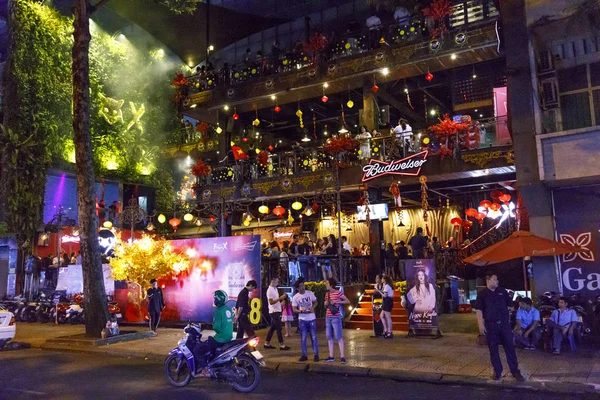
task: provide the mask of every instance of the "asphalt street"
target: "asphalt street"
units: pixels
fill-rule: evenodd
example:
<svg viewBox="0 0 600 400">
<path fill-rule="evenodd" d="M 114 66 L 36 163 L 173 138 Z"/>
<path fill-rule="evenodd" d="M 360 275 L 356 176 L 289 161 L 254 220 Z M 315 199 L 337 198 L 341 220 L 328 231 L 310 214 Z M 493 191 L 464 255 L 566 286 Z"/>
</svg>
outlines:
<svg viewBox="0 0 600 400">
<path fill-rule="evenodd" d="M 32 349 L 0 352 L 0 400 L 27 399 L 129 399 L 303 399 L 398 399 L 405 398 L 434 400 L 436 395 L 444 400 L 463 399 L 507 400 L 512 399 L 543 400 L 568 399 L 573 396 L 557 396 L 527 392 L 520 392 L 497 389 L 399 382 L 383 379 L 346 377 L 335 375 L 324 375 L 302 372 L 263 371 L 263 379 L 257 390 L 247 395 L 234 392 L 228 385 L 200 380 L 192 381 L 186 388 L 173 388 L 165 380 L 163 365 L 160 360 L 130 359 L 85 353 L 54 352 Z"/>
</svg>

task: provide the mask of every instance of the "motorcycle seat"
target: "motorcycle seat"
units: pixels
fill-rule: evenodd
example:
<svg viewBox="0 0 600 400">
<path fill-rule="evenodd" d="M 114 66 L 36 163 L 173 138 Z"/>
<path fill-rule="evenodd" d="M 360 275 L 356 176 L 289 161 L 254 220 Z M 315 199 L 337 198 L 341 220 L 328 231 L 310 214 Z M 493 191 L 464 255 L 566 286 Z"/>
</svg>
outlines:
<svg viewBox="0 0 600 400">
<path fill-rule="evenodd" d="M 215 353 L 220 353 L 225 351 L 234 346 L 247 342 L 247 339 L 237 339 L 221 345 L 215 349 Z"/>
</svg>

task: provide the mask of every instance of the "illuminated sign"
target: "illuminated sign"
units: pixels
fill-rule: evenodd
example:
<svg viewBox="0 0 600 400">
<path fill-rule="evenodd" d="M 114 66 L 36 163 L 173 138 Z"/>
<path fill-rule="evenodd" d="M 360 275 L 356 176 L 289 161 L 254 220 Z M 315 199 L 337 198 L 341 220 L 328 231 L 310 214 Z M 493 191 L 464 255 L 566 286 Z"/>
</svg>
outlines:
<svg viewBox="0 0 600 400">
<path fill-rule="evenodd" d="M 274 239 L 283 238 L 292 238 L 292 237 L 294 233 L 293 231 L 287 232 L 283 232 L 275 231 L 273 234 Z"/>
<path fill-rule="evenodd" d="M 99 232 L 99 242 L 101 249 L 104 254 L 109 254 L 114 248 L 116 244 L 117 240 L 116 236 L 111 230 L 102 228 Z M 61 243 L 80 243 L 80 237 L 78 236 L 66 235 L 61 237 Z"/>
<path fill-rule="evenodd" d="M 393 175 L 416 176 L 420 174 L 422 167 L 427 160 L 428 150 L 425 150 L 400 160 L 397 160 L 390 163 L 378 160 L 371 159 L 369 163 L 363 167 L 363 175 L 362 182 L 364 182 L 387 175 Z"/>
</svg>

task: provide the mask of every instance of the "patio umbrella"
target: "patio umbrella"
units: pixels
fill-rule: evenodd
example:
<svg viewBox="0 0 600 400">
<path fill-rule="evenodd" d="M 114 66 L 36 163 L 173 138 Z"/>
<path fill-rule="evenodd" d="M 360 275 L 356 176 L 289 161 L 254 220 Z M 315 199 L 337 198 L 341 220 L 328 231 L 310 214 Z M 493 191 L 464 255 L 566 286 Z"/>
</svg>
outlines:
<svg viewBox="0 0 600 400">
<path fill-rule="evenodd" d="M 527 279 L 525 262 L 524 257 L 532 257 L 553 256 L 580 252 L 582 248 L 565 244 L 548 239 L 536 236 L 526 231 L 516 231 L 506 239 L 464 259 L 465 263 L 473 264 L 477 266 L 485 266 L 502 262 L 518 258 L 523 258 L 523 267 L 525 290 L 527 293 Z"/>
</svg>

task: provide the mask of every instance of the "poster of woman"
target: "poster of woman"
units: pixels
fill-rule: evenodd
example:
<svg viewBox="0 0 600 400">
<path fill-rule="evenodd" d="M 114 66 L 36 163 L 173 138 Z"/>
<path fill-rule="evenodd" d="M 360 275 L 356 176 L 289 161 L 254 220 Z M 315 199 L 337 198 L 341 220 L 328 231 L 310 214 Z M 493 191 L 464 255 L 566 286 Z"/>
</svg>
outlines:
<svg viewBox="0 0 600 400">
<path fill-rule="evenodd" d="M 407 284 L 406 307 L 409 314 L 409 330 L 411 334 L 422 336 L 437 335 L 438 331 L 438 327 L 436 305 L 435 272 L 435 265 L 433 259 L 415 259 L 411 260 L 406 260 L 405 269 Z"/>
</svg>

